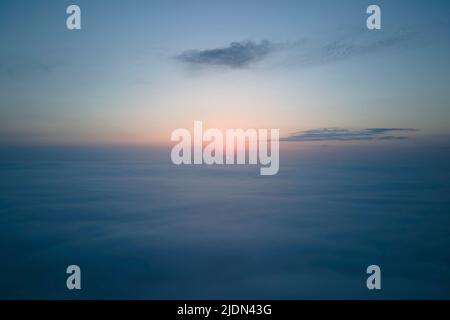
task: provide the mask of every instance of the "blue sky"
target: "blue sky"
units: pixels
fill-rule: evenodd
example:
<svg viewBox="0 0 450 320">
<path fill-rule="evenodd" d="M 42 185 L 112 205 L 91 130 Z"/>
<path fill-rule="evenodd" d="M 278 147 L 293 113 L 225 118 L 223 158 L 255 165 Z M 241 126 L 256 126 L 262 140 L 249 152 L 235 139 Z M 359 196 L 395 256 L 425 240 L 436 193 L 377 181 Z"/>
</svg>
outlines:
<svg viewBox="0 0 450 320">
<path fill-rule="evenodd" d="M 405 128 L 418 129 L 421 135 L 448 135 L 450 112 L 449 80 L 450 30 L 447 13 L 450 6 L 447 1 L 375 1 L 382 9 L 382 31 L 367 31 L 365 24 L 367 6 L 374 1 L 340 1 L 76 1 L 82 11 L 82 31 L 68 31 L 65 26 L 65 8 L 72 3 L 57 1 L 23 1 L 0 4 L 0 36 L 0 102 L 0 143 L 168 143 L 171 131 L 177 128 L 191 126 L 194 120 L 203 120 L 207 126 L 220 128 L 251 127 L 280 128 L 284 136 L 303 131 L 325 128 L 341 128 L 351 130 L 370 128 Z M 231 59 L 246 57 L 244 63 L 234 65 L 219 59 L 224 54 Z M 201 58 L 218 55 L 219 62 Z"/>
</svg>

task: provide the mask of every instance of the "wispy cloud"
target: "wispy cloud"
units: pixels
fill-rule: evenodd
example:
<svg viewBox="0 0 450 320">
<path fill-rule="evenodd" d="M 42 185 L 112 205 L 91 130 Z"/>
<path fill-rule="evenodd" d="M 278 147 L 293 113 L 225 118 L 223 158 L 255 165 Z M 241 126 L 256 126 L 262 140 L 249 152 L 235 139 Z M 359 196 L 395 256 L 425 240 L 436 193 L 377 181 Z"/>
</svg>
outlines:
<svg viewBox="0 0 450 320">
<path fill-rule="evenodd" d="M 265 40 L 258 43 L 253 41 L 233 42 L 229 45 L 225 47 L 201 50 L 196 49 L 183 52 L 175 57 L 179 61 L 192 66 L 225 66 L 233 68 L 242 68 L 268 57 L 272 53 L 282 51 L 288 53 L 288 62 L 290 66 L 297 65 L 301 67 L 316 66 L 327 64 L 368 54 L 378 53 L 383 50 L 399 48 L 406 48 L 420 37 L 420 33 L 409 30 L 398 30 L 392 32 L 388 35 L 371 33 L 369 36 L 367 33 L 360 32 L 342 36 L 338 38 L 334 37 L 331 39 L 304 39 L 293 42 L 277 43 Z"/>
<path fill-rule="evenodd" d="M 252 41 L 242 42 L 233 42 L 227 47 L 204 50 L 194 50 L 186 51 L 175 57 L 181 62 L 193 65 L 225 66 L 233 68 L 241 68 L 249 65 L 264 58 L 277 49 L 278 45 L 272 43 L 266 40 L 257 43 Z"/>
<path fill-rule="evenodd" d="M 27 56 L 0 56 L 0 77 L 15 78 L 19 78 L 32 75 L 43 76 L 47 75 L 53 71 L 56 67 L 56 63 L 49 63 L 38 58 Z"/>
<path fill-rule="evenodd" d="M 318 66 L 350 59 L 369 54 L 379 53 L 385 50 L 406 49 L 412 45 L 420 38 L 421 34 L 410 30 L 398 30 L 387 35 L 383 34 L 369 34 L 361 32 L 351 35 L 342 36 L 337 39 L 316 41 L 314 40 L 306 40 L 298 42 L 295 46 L 292 46 L 293 50 L 290 63 L 297 64 L 301 66 Z"/>
<path fill-rule="evenodd" d="M 354 130 L 343 128 L 326 128 L 324 129 L 317 129 L 297 132 L 285 138 L 279 139 L 282 141 L 344 141 L 367 140 L 401 140 L 409 138 L 404 135 L 398 135 L 401 133 L 415 132 L 419 130 L 411 128 L 369 128 L 358 130 Z"/>
<path fill-rule="evenodd" d="M 310 64 L 322 64 L 351 58 L 368 54 L 378 53 L 384 50 L 404 47 L 418 35 L 416 33 L 400 30 L 388 36 L 370 37 L 372 36 L 362 35 L 342 38 L 318 45 L 317 47 L 305 52 L 304 53 L 302 62 Z"/>
</svg>

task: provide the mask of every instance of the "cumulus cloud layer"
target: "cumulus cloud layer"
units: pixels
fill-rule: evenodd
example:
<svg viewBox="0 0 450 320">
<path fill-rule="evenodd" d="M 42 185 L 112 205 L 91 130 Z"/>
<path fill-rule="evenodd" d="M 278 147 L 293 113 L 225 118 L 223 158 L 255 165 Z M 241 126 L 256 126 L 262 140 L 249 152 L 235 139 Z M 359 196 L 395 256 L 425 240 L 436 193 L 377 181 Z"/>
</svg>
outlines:
<svg viewBox="0 0 450 320">
<path fill-rule="evenodd" d="M 358 130 L 354 130 L 343 128 L 326 128 L 324 129 L 317 129 L 297 132 L 286 138 L 280 139 L 283 141 L 342 141 L 365 140 L 398 140 L 407 139 L 408 137 L 403 135 L 399 135 L 399 133 L 415 132 L 419 130 L 411 128 L 369 128 Z"/>
<path fill-rule="evenodd" d="M 181 62 L 194 65 L 220 65 L 235 68 L 241 68 L 264 58 L 276 49 L 277 46 L 268 41 L 261 41 L 259 44 L 252 41 L 248 41 L 246 42 L 233 42 L 227 47 L 204 50 L 194 50 L 186 51 L 175 57 Z"/>
</svg>

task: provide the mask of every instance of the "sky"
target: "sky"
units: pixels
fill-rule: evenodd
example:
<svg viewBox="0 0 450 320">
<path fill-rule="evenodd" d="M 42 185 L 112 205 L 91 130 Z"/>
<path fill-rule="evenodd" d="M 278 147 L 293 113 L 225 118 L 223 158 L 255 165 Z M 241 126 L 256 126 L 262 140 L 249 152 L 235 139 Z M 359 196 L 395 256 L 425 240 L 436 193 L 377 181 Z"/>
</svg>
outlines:
<svg viewBox="0 0 450 320">
<path fill-rule="evenodd" d="M 256 299 L 343 298 L 448 299 L 450 295 L 450 197 L 450 62 L 450 1 L 307 0 L 116 0 L 0 1 L 0 239 L 0 289 L 0 298 L 49 298 Z M 280 170 L 276 176 L 261 176 L 259 166 L 175 166 L 170 160 L 171 132 L 181 127 L 192 130 L 195 120 L 202 120 L 204 129 L 280 129 Z M 82 266 L 83 291 L 73 292 L 65 289 L 67 265 L 74 264 Z M 374 264 L 382 266 L 382 292 L 366 291 L 367 266 Z M 66 7 L 75 3 L 81 7 L 82 30 L 66 30 Z M 378 4 L 382 11 L 382 30 L 370 32 L 366 26 L 368 5 Z"/>
<path fill-rule="evenodd" d="M 448 1 L 231 1 L 74 1 L 82 11 L 82 30 L 70 31 L 66 28 L 66 8 L 72 1 L 39 1 L 1 2 L 0 11 L 0 144 L 170 144 L 170 133 L 177 128 L 192 128 L 194 120 L 201 120 L 208 128 L 279 128 L 285 141 L 354 141 L 379 140 L 385 142 L 406 140 L 410 137 L 450 137 L 450 93 L 447 86 L 450 81 L 450 23 L 448 19 Z M 379 32 L 366 29 L 366 7 L 376 3 L 382 8 L 382 28 Z"/>
</svg>

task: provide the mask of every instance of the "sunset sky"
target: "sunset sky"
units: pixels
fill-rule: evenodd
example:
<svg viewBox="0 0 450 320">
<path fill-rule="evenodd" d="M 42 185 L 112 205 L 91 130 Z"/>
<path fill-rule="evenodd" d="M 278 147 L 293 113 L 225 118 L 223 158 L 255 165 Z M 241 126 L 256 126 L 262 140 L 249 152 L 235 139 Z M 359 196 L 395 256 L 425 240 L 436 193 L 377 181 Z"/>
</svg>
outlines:
<svg viewBox="0 0 450 320">
<path fill-rule="evenodd" d="M 0 10 L 0 299 L 195 299 L 220 300 L 339 299 L 450 299 L 450 21 L 450 0 L 69 0 L 2 0 Z M 203 142 L 194 135 L 194 121 L 202 121 L 203 133 L 208 129 L 255 129 L 252 142 L 258 139 L 258 154 L 251 144 L 233 145 L 228 137 Z M 66 8 L 74 4 L 81 6 L 81 30 L 68 30 Z M 367 29 L 367 6 L 376 4 L 381 8 L 381 30 Z M 70 290 L 66 269 L 74 264 L 82 269 L 82 290 Z M 382 290 L 369 290 L 367 267 L 375 265 L 382 269 Z M 274 137 L 280 128 L 280 144 Z"/>
<path fill-rule="evenodd" d="M 369 31 L 366 27 L 366 9 L 370 1 L 299 1 L 75 1 L 82 9 L 82 31 L 68 31 L 65 26 L 67 1 L 2 2 L 0 26 L 0 142 L 4 144 L 78 144 L 113 143 L 170 144 L 170 132 L 179 127 L 192 128 L 194 120 L 202 120 L 206 127 L 229 128 L 279 128 L 286 140 L 310 140 L 307 130 L 335 129 L 326 132 L 324 139 L 351 140 L 363 140 L 385 136 L 387 140 L 400 140 L 407 136 L 449 136 L 450 107 L 450 63 L 450 26 L 447 13 L 450 5 L 447 1 L 376 1 L 382 9 L 382 31 Z M 362 139 L 358 138 L 362 130 L 371 129 L 397 129 L 390 131 L 364 131 Z M 323 131 L 311 131 L 320 135 Z"/>
</svg>

